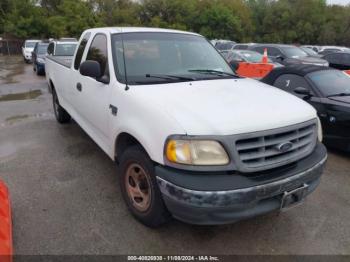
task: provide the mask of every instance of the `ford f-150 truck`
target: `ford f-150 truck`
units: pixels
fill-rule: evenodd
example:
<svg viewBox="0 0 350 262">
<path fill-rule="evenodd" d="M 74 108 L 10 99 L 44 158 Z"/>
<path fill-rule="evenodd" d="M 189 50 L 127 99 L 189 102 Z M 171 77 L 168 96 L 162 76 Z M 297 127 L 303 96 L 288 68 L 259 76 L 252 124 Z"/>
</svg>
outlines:
<svg viewBox="0 0 350 262">
<path fill-rule="evenodd" d="M 54 112 L 58 123 L 68 123 L 72 117 L 89 135 L 117 164 L 121 190 L 127 206 L 133 215 L 144 224 L 151 227 L 161 226 L 171 217 L 193 224 L 220 224 L 233 222 L 272 211 L 287 209 L 300 203 L 318 186 L 327 157 L 326 149 L 322 144 L 322 131 L 315 110 L 302 100 L 285 92 L 251 79 L 237 77 L 219 52 L 203 37 L 194 33 L 171 30 L 148 28 L 114 28 L 90 29 L 82 33 L 72 63 L 63 62 L 47 56 L 48 83 L 52 90 Z"/>
</svg>

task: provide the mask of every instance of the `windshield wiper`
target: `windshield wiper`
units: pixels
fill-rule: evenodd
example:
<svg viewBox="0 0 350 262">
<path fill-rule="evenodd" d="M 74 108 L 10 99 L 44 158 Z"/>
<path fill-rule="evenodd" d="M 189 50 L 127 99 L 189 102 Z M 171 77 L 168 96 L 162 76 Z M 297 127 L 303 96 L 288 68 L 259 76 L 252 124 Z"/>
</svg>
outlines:
<svg viewBox="0 0 350 262">
<path fill-rule="evenodd" d="M 345 96 L 350 96 L 350 93 L 343 93 L 345 92 L 342 93 L 334 94 L 327 96 L 329 98 L 330 97 Z"/>
<path fill-rule="evenodd" d="M 187 70 L 190 72 L 196 72 L 205 74 L 209 74 L 220 75 L 220 76 L 222 75 L 231 76 L 237 78 L 239 78 L 239 76 L 235 74 L 222 71 L 217 70 L 205 69 L 193 69 L 191 70 Z"/>
<path fill-rule="evenodd" d="M 156 78 L 168 80 L 177 80 L 192 81 L 196 79 L 194 78 L 181 76 L 173 75 L 165 75 L 149 74 L 144 75 L 148 78 Z"/>
</svg>

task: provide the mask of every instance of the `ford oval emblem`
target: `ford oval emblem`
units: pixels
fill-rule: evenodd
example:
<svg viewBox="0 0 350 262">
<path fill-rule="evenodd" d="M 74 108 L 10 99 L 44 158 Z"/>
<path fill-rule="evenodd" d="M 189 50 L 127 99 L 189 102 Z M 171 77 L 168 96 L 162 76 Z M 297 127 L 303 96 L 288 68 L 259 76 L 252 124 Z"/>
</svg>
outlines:
<svg viewBox="0 0 350 262">
<path fill-rule="evenodd" d="M 294 145 L 290 142 L 283 142 L 285 143 L 281 143 L 277 145 L 277 150 L 283 153 L 289 151 L 293 146 Z"/>
</svg>

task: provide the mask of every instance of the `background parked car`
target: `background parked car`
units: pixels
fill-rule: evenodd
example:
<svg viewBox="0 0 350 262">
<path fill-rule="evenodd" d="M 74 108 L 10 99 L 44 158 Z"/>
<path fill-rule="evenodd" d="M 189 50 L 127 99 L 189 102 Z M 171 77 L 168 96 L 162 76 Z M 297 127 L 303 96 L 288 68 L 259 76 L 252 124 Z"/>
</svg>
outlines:
<svg viewBox="0 0 350 262">
<path fill-rule="evenodd" d="M 241 62 L 252 63 L 261 63 L 263 58 L 263 55 L 257 52 L 249 50 L 224 50 L 226 51 L 221 51 L 221 53 L 226 60 L 231 66 L 234 70 L 236 70 Z M 270 59 L 268 59 L 268 62 L 272 64 L 276 67 L 282 66 L 282 65 L 276 62 L 274 62 Z"/>
<path fill-rule="evenodd" d="M 31 62 L 32 58 L 32 51 L 33 51 L 36 44 L 37 43 L 41 41 L 39 40 L 26 40 L 23 45 L 22 48 L 22 54 L 25 62 L 27 63 Z"/>
<path fill-rule="evenodd" d="M 241 44 L 236 44 L 233 48 L 233 49 L 238 50 L 246 50 L 250 48 L 248 47 L 255 45 L 255 43 L 239 43 Z"/>
<path fill-rule="evenodd" d="M 317 53 L 317 52 L 312 49 L 305 47 L 301 46 L 300 48 L 306 53 L 309 55 L 307 56 L 313 57 L 320 58 L 323 56 Z"/>
<path fill-rule="evenodd" d="M 350 49 L 349 48 L 340 46 L 321 46 L 319 49 L 319 53 L 324 52 L 331 51 L 335 52 L 342 51 L 348 51 L 349 53 Z"/>
<path fill-rule="evenodd" d="M 59 41 L 64 42 L 77 42 L 77 39 L 72 37 L 63 37 L 59 39 Z"/>
<path fill-rule="evenodd" d="M 297 96 L 310 103 L 317 111 L 322 123 L 325 144 L 331 147 L 335 147 L 343 150 L 350 151 L 350 77 L 343 72 L 335 69 L 317 66 L 294 65 L 290 67 L 280 68 L 275 69 L 263 79 L 261 81 L 267 84 L 272 85 Z"/>
<path fill-rule="evenodd" d="M 311 57 L 300 48 L 292 45 L 272 44 L 259 44 L 251 47 L 250 46 L 250 50 L 253 50 L 263 54 L 265 49 L 267 49 L 268 55 L 270 59 L 274 61 L 282 64 L 286 66 L 296 64 L 307 64 L 312 65 L 328 66 L 328 62 L 320 58 Z"/>
<path fill-rule="evenodd" d="M 77 42 L 59 41 L 51 41 L 48 46 L 47 50 L 47 54 L 49 55 L 56 56 L 65 57 L 69 57 L 73 56 L 77 45 Z"/>
<path fill-rule="evenodd" d="M 232 41 L 218 41 L 215 46 L 216 49 L 220 51 L 225 50 L 229 50 L 233 49 L 233 48 L 236 44 L 236 42 Z"/>
<path fill-rule="evenodd" d="M 350 68 L 350 53 L 348 52 L 334 52 L 336 53 L 331 53 L 324 56 L 323 55 L 323 59 L 327 60 L 329 62 L 329 66 L 340 70 L 349 70 Z"/>
<path fill-rule="evenodd" d="M 309 45 L 302 45 L 301 47 L 310 49 L 317 53 L 319 52 L 320 47 L 319 46 Z"/>
<path fill-rule="evenodd" d="M 33 69 L 36 73 L 38 75 L 44 75 L 45 73 L 45 59 L 47 52 L 48 43 L 43 43 L 39 42 L 41 43 L 36 43 L 35 47 L 32 53 Z"/>
</svg>

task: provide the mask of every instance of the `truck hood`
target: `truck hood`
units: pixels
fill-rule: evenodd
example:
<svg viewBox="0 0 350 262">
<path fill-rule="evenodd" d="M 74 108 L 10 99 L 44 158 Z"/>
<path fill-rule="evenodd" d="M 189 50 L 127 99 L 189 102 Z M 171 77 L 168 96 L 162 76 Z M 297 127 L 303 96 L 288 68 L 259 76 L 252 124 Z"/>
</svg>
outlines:
<svg viewBox="0 0 350 262">
<path fill-rule="evenodd" d="M 178 122 L 188 135 L 224 135 L 235 134 L 259 131 L 288 126 L 310 120 L 316 117 L 316 112 L 309 104 L 298 98 L 276 88 L 251 79 L 222 79 L 218 80 L 214 80 L 187 82 L 167 84 L 161 84 L 150 86 L 131 86 L 129 90 L 138 96 L 138 101 L 144 100 L 145 103 L 151 103 L 158 108 L 165 111 L 174 119 Z"/>
</svg>

